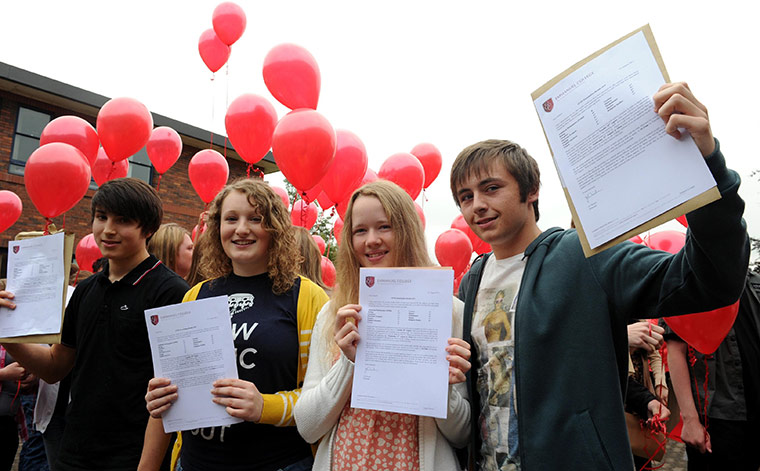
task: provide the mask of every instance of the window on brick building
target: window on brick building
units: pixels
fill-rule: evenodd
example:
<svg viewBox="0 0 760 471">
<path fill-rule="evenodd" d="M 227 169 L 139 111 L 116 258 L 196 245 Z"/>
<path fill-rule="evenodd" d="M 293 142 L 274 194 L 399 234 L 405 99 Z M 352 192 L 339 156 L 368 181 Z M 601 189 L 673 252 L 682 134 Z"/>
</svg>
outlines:
<svg viewBox="0 0 760 471">
<path fill-rule="evenodd" d="M 144 147 L 140 151 L 129 158 L 129 167 L 128 176 L 139 179 L 151 185 L 152 179 L 152 165 Z"/>
<path fill-rule="evenodd" d="M 23 175 L 24 171 L 24 167 L 29 157 L 39 146 L 40 136 L 44 128 L 51 121 L 51 115 L 46 113 L 23 107 L 19 107 L 11 155 L 9 171 L 15 174 Z"/>
</svg>

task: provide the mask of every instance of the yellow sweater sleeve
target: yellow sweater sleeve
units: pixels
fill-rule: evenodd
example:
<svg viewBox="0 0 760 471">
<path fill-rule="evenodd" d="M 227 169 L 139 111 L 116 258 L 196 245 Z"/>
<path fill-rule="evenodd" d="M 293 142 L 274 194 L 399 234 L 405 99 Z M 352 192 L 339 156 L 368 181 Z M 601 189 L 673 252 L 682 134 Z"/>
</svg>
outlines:
<svg viewBox="0 0 760 471">
<path fill-rule="evenodd" d="M 297 321 L 299 333 L 298 380 L 298 388 L 290 391 L 282 391 L 272 394 L 262 394 L 263 400 L 263 407 L 260 422 L 277 426 L 290 426 L 295 425 L 293 418 L 293 408 L 300 394 L 308 362 L 308 357 L 311 340 L 312 331 L 317 315 L 323 306 L 329 299 L 322 289 L 307 278 L 301 277 L 297 309 Z"/>
</svg>

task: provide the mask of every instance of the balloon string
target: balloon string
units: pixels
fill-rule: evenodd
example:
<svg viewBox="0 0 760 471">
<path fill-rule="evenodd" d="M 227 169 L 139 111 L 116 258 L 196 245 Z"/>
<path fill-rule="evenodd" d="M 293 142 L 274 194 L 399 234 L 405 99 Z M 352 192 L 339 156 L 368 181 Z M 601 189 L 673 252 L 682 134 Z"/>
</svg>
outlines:
<svg viewBox="0 0 760 471">
<path fill-rule="evenodd" d="M 52 222 L 53 221 L 49 218 L 45 218 L 46 221 L 45 226 L 43 231 L 43 235 L 50 235 L 49 228 L 49 227 Z"/>
<path fill-rule="evenodd" d="M 156 190 L 158 192 L 160 188 L 160 184 L 162 176 L 163 175 L 159 173 L 157 185 Z"/>
<path fill-rule="evenodd" d="M 264 179 L 264 174 L 263 170 L 259 167 L 255 167 L 254 170 L 254 174 L 259 178 L 262 180 Z"/>
<path fill-rule="evenodd" d="M 209 148 L 212 149 L 213 147 L 213 129 L 215 114 L 214 86 L 215 73 L 212 72 L 210 81 L 211 89 L 211 121 L 209 129 L 211 129 L 210 134 L 210 144 Z"/>
<path fill-rule="evenodd" d="M 250 179 L 250 176 L 252 165 L 251 163 L 248 163 L 246 171 L 247 178 Z"/>
<path fill-rule="evenodd" d="M 62 226 L 61 230 L 64 231 L 65 231 L 66 219 L 66 214 L 64 213 L 63 215 Z"/>
<path fill-rule="evenodd" d="M 78 269 L 76 274 L 75 276 L 74 285 L 75 287 L 78 283 L 78 279 L 81 269 Z"/>
<path fill-rule="evenodd" d="M 659 446 L 648 456 L 648 460 L 641 466 L 640 471 L 647 470 L 655 470 L 664 466 L 664 462 L 657 466 L 653 467 L 648 465 L 660 451 L 661 449 L 665 448 L 667 441 L 667 428 L 661 418 L 662 409 L 663 405 L 658 395 L 657 397 L 659 403 L 658 412 L 652 416 L 649 427 L 644 420 L 640 420 L 640 428 L 645 431 L 645 435 L 655 441 Z M 643 374 L 650 374 L 651 368 L 651 359 L 647 355 L 647 366 Z M 652 323 L 648 322 L 649 336 L 652 337 Z M 657 438 L 657 433 L 662 433 L 664 437 L 661 443 Z M 664 362 L 661 362 L 661 373 L 664 377 Z M 664 344 L 660 349 L 661 356 L 664 349 Z M 654 387 L 655 395 L 657 391 L 657 384 Z"/>
<path fill-rule="evenodd" d="M 112 164 L 107 175 L 106 180 L 106 181 L 110 181 L 111 179 L 111 177 L 115 168 L 115 162 L 112 161 Z"/>
</svg>

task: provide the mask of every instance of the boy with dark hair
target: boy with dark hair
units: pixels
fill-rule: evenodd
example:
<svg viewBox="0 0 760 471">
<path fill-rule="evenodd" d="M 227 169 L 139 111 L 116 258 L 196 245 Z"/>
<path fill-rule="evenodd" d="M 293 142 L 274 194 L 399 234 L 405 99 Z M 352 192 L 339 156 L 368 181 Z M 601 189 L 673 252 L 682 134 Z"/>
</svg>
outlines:
<svg viewBox="0 0 760 471">
<path fill-rule="evenodd" d="M 465 338 L 473 347 L 473 367 L 468 379 L 472 404 L 473 443 L 469 465 L 480 470 L 633 469 L 623 410 L 628 367 L 627 324 L 629 319 L 700 312 L 734 303 L 741 293 L 749 254 L 748 238 L 742 216 L 744 204 L 738 195 L 739 176 L 725 167 L 725 161 L 712 135 L 706 109 L 695 98 L 685 83 L 665 84 L 654 96 L 655 109 L 666 123 L 666 132 L 680 139 L 678 128 L 686 128 L 694 139 L 716 181 L 723 198 L 687 215 L 689 230 L 683 250 L 673 255 L 630 243 L 620 244 L 586 259 L 576 231 L 553 228 L 543 232 L 537 227 L 539 176 L 537 164 L 522 148 L 508 141 L 485 141 L 466 148 L 456 159 L 451 172 L 451 191 L 464 217 L 474 232 L 494 250 L 477 260 L 460 285 L 460 297 L 465 303 Z M 496 297 L 501 296 L 507 313 L 500 322 L 509 324 L 498 330 L 489 324 Z M 496 337 L 487 333 L 502 332 Z"/>
<path fill-rule="evenodd" d="M 146 242 L 160 225 L 163 213 L 160 199 L 153 188 L 141 181 L 129 177 L 106 182 L 92 199 L 92 227 L 94 238 L 107 261 L 102 271 L 79 283 L 67 307 L 62 330 L 62 343 L 50 347 L 26 344 L 9 344 L 5 346 L 20 363 L 50 384 L 58 381 L 71 372 L 71 400 L 68 405 L 65 430 L 61 441 L 56 470 L 135 470 L 139 462 L 148 415 L 144 401 L 145 389 L 153 373 L 151 356 L 144 316 L 146 309 L 180 302 L 188 287 L 184 281 L 147 252 Z M 0 306 L 15 308 L 12 293 L 1 291 Z M 59 405 L 64 404 L 68 397 L 58 397 Z"/>
</svg>

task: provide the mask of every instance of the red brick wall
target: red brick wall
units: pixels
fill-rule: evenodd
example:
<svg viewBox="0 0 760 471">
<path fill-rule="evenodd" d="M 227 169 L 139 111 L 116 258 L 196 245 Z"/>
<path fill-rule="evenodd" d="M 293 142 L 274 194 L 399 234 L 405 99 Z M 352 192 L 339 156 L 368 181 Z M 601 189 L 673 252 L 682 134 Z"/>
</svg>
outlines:
<svg viewBox="0 0 760 471">
<path fill-rule="evenodd" d="M 46 221 L 37 211 L 27 194 L 22 176 L 8 173 L 17 113 L 19 105 L 31 107 L 38 110 L 50 112 L 53 117 L 75 114 L 95 125 L 95 117 L 82 115 L 40 102 L 0 92 L 0 189 L 13 191 L 21 198 L 23 205 L 22 215 L 16 223 L 0 235 L 0 248 L 7 249 L 8 243 L 18 232 L 43 229 Z M 190 159 L 199 149 L 184 145 L 182 155 L 175 165 L 161 178 L 159 189 L 159 193 L 164 203 L 164 222 L 175 222 L 190 230 L 195 226 L 200 212 L 204 210 L 204 205 L 193 189 L 188 177 L 187 168 Z M 84 236 L 91 232 L 90 204 L 94 191 L 89 189 L 84 198 L 73 208 L 64 214 L 66 231 L 76 233 L 75 245 Z M 230 159 L 230 181 L 246 175 L 246 163 L 235 159 Z M 63 215 L 53 221 L 59 229 L 63 224 Z M 156 174 L 153 180 L 154 188 L 159 181 Z"/>
</svg>

